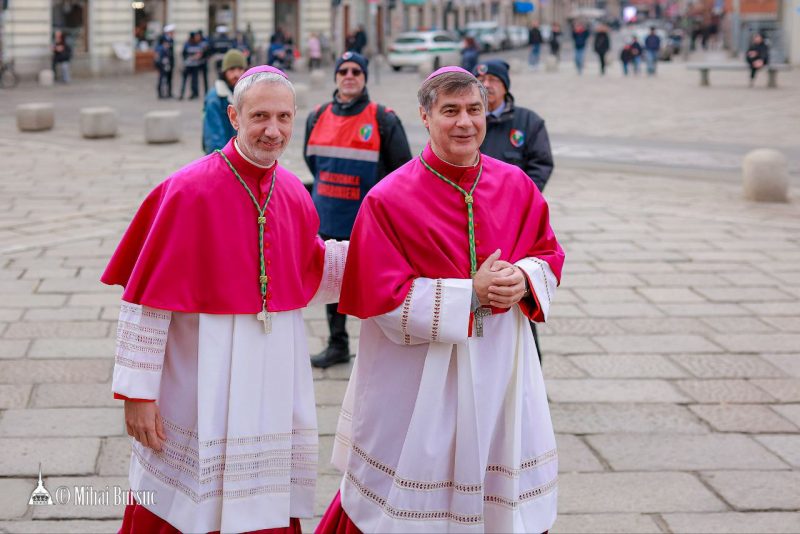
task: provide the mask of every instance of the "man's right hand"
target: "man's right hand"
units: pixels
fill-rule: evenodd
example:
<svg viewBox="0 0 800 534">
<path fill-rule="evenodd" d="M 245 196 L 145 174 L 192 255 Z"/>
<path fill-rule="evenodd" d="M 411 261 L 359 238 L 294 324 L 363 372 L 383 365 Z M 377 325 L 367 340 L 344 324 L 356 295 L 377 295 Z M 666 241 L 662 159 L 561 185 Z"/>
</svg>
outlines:
<svg viewBox="0 0 800 534">
<path fill-rule="evenodd" d="M 513 273 L 513 268 L 509 274 L 504 271 L 493 271 L 492 267 L 499 258 L 502 250 L 498 249 L 488 257 L 480 266 L 473 279 L 473 286 L 480 302 L 481 306 L 487 306 L 490 304 L 489 291 L 489 287 L 493 285 L 495 279 L 499 277 L 506 276 Z"/>
<path fill-rule="evenodd" d="M 155 402 L 141 402 L 126 400 L 124 408 L 125 412 L 125 420 L 128 435 L 133 437 L 143 445 L 159 453 L 162 449 L 162 443 L 166 438 L 164 431 L 159 409 Z"/>
</svg>

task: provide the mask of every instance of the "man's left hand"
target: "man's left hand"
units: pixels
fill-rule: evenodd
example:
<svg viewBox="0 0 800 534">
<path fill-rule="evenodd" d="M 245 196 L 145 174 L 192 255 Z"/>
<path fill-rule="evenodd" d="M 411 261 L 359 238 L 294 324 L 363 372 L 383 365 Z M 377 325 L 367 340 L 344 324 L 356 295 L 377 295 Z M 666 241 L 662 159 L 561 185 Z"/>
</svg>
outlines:
<svg viewBox="0 0 800 534">
<path fill-rule="evenodd" d="M 525 295 L 526 291 L 525 276 L 520 268 L 502 260 L 497 260 L 492 267 L 492 270 L 499 271 L 499 276 L 492 279 L 492 284 L 489 288 L 489 297 L 490 305 L 499 308 L 509 308 L 520 301 Z"/>
</svg>

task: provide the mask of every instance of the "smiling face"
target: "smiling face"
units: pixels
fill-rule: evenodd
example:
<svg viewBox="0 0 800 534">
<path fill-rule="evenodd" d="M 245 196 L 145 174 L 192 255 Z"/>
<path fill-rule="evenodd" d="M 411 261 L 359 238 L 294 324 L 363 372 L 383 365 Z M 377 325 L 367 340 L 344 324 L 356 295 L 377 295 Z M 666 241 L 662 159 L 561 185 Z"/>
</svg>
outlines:
<svg viewBox="0 0 800 534">
<path fill-rule="evenodd" d="M 421 105 L 420 113 L 423 123 L 430 133 L 431 147 L 438 156 L 447 162 L 456 165 L 473 165 L 486 132 L 485 108 L 480 91 L 476 85 L 471 85 L 462 91 L 439 94 L 427 113 Z"/>
<path fill-rule="evenodd" d="M 281 83 L 256 83 L 244 93 L 239 110 L 231 104 L 228 108 L 228 114 L 232 124 L 237 131 L 237 142 L 244 155 L 261 165 L 269 166 L 282 154 L 291 139 L 295 112 L 295 102 L 292 90 Z"/>
</svg>

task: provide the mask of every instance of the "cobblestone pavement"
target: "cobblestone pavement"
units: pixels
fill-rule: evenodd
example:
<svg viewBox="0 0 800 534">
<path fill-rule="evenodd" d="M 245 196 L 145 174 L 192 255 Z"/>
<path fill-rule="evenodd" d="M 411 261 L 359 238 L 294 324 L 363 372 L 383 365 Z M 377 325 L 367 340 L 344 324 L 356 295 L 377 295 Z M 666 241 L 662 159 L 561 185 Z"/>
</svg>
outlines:
<svg viewBox="0 0 800 534">
<path fill-rule="evenodd" d="M 519 103 L 535 107 L 548 121 L 557 155 L 584 150 L 582 165 L 561 164 L 547 189 L 554 227 L 568 254 L 563 282 L 547 326 L 541 328 L 546 383 L 560 449 L 560 516 L 552 532 L 799 532 L 800 528 L 800 213 L 797 202 L 786 205 L 751 204 L 741 200 L 736 167 L 747 148 L 777 145 L 795 165 L 800 147 L 800 113 L 796 104 L 800 73 L 786 73 L 778 90 L 748 89 L 743 76 L 714 75 L 712 88 L 701 88 L 680 63 L 662 66 L 658 79 L 623 79 L 616 64 L 605 80 L 589 72 L 579 79 L 565 62 L 557 74 L 519 72 L 511 80 Z M 110 506 L 26 506 L 41 461 L 47 487 L 125 485 L 129 453 L 120 403 L 112 400 L 109 389 L 120 291 L 97 282 L 101 271 L 143 195 L 170 172 L 199 155 L 199 103 L 153 101 L 150 76 L 85 81 L 49 90 L 26 85 L 4 94 L 0 122 L 0 468 L 0 532 L 111 532 L 117 530 L 122 508 Z M 351 368 L 341 366 L 315 373 L 321 440 L 317 513 L 321 513 L 340 480 L 328 462 L 338 410 Z M 424 140 L 413 99 L 419 79 L 415 74 L 383 72 L 371 78 L 373 96 L 399 110 L 417 151 Z M 142 138 L 142 114 L 149 109 L 181 109 L 185 126 L 184 140 L 178 145 L 146 146 Z M 102 104 L 114 106 L 121 114 L 121 136 L 111 140 L 82 140 L 78 133 L 78 108 Z M 12 116 L 15 103 L 46 100 L 57 103 L 56 129 L 40 134 L 17 134 Z M 327 330 L 321 307 L 306 311 L 311 351 L 321 350 Z M 300 155 L 303 109 L 295 139 L 282 163 L 306 177 Z M 591 164 L 616 150 L 620 160 L 635 158 L 636 169 Z M 311 103 L 321 102 L 331 87 L 311 92 Z M 664 149 L 640 158 L 641 144 Z M 352 336 L 358 337 L 358 323 L 350 321 Z M 317 520 L 308 520 L 303 525 L 309 533 Z"/>
</svg>

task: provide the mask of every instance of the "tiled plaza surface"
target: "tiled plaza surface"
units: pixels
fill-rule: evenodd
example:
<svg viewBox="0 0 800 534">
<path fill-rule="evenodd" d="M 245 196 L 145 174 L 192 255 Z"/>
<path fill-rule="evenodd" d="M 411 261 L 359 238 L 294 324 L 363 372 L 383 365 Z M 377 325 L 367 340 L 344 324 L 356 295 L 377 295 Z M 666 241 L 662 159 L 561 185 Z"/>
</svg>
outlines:
<svg viewBox="0 0 800 534">
<path fill-rule="evenodd" d="M 782 73 L 779 90 L 749 89 L 743 74 L 713 74 L 711 88 L 698 88 L 697 76 L 679 63 L 664 65 L 656 79 L 621 77 L 618 64 L 602 79 L 591 69 L 580 79 L 565 61 L 558 73 L 521 72 L 511 76 L 518 104 L 532 106 L 546 118 L 557 154 L 564 157 L 547 189 L 553 226 L 568 255 L 563 280 L 548 325 L 541 327 L 545 378 L 560 450 L 559 518 L 552 532 L 799 532 L 800 526 L 800 213 L 797 166 L 800 148 L 799 72 Z M 27 506 L 41 461 L 47 487 L 125 485 L 130 447 L 124 428 L 121 404 L 111 398 L 110 385 L 120 290 L 100 285 L 98 277 L 144 193 L 173 170 L 200 155 L 200 103 L 155 101 L 152 75 L 83 81 L 50 89 L 26 85 L 0 94 L 0 453 L 0 532 L 114 532 L 123 509 L 111 506 Z M 759 146 L 780 148 L 791 160 L 794 203 L 756 204 L 742 200 L 737 169 L 746 150 Z M 340 481 L 328 462 L 338 410 L 350 372 L 349 365 L 314 372 L 321 438 L 317 514 L 321 514 Z M 399 111 L 416 153 L 426 138 L 416 116 L 417 74 L 383 71 L 370 77 L 372 96 Z M 185 132 L 179 145 L 144 145 L 142 117 L 150 109 L 180 109 Z M 120 112 L 120 136 L 109 140 L 83 140 L 77 128 L 80 107 L 109 104 Z M 51 132 L 18 134 L 13 115 L 16 103 L 47 100 L 56 103 L 56 126 Z M 300 111 L 294 140 L 282 163 L 302 176 L 308 176 L 300 154 L 305 109 Z M 306 310 L 311 351 L 320 351 L 327 333 L 323 309 Z M 311 90 L 310 103 L 321 103 L 333 87 Z M 348 323 L 356 347 L 359 324 Z M 625 157 L 639 167 L 615 168 Z M 303 522 L 309 533 L 318 519 Z"/>
</svg>

